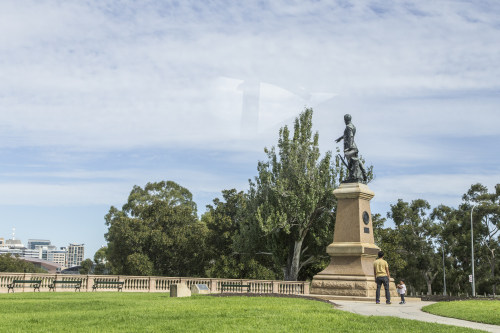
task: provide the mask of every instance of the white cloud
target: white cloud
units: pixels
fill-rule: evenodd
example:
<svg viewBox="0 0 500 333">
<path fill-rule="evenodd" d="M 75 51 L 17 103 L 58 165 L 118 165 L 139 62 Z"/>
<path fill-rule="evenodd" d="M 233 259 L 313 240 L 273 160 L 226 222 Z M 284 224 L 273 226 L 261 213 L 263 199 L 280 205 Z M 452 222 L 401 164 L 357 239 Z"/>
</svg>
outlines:
<svg viewBox="0 0 500 333">
<path fill-rule="evenodd" d="M 457 207 L 461 202 L 462 195 L 469 189 L 472 184 L 480 183 L 488 187 L 491 192 L 496 184 L 500 183 L 500 173 L 497 174 L 428 174 L 417 174 L 379 177 L 369 186 L 376 193 L 376 201 L 379 203 L 388 203 L 392 204 L 396 203 L 399 198 L 408 201 L 419 199 L 425 199 L 434 207 L 441 204 Z"/>
<path fill-rule="evenodd" d="M 198 171 L 191 168 L 180 169 L 167 167 L 163 170 L 155 170 L 149 169 L 101 171 L 78 170 L 54 172 L 34 172 L 26 173 L 20 172 L 4 173 L 0 174 L 4 181 L 0 182 L 0 201 L 3 205 L 26 206 L 48 206 L 52 207 L 63 206 L 114 205 L 120 208 L 126 201 L 128 196 L 134 185 L 144 187 L 146 183 L 167 180 L 172 180 L 187 188 L 197 197 L 202 198 L 203 202 L 202 206 L 218 196 L 223 189 L 235 188 L 239 190 L 245 190 L 248 186 L 247 179 L 236 177 L 232 175 L 218 175 L 210 171 Z M 204 213 L 204 207 L 199 207 L 200 213 Z"/>
<path fill-rule="evenodd" d="M 306 105 L 315 107 L 314 124 L 320 132 L 321 151 L 334 150 L 333 140 L 344 132 L 343 113 L 351 113 L 358 130 L 356 140 L 362 154 L 375 165 L 377 178 L 371 186 L 376 193 L 374 203 L 393 203 L 400 197 L 408 201 L 421 196 L 434 204 L 456 205 L 470 184 L 478 182 L 491 186 L 499 179 L 500 152 L 493 141 L 499 139 L 500 44 L 498 40 L 500 7 L 497 2 L 440 1 L 416 2 L 273 1 L 269 3 L 246 1 L 148 1 L 126 2 L 104 1 L 78 2 L 10 0 L 0 2 L 0 151 L 0 200 L 4 206 L 73 206 L 123 204 L 133 185 L 143 185 L 149 181 L 171 179 L 192 190 L 200 210 L 225 188 L 247 189 L 247 181 L 255 172 L 256 156 L 262 156 L 262 147 L 277 144 L 277 130 L 285 124 L 293 127 L 293 119 Z M 74 215 L 60 216 L 49 211 L 40 219 L 63 225 L 79 224 Z M 259 126 L 241 125 L 242 113 L 257 107 Z M 128 151 L 155 150 L 150 156 L 131 156 Z M 13 209 L 8 220 L 21 221 L 21 212 Z M 245 90 L 245 83 L 260 82 L 258 89 Z M 190 154 L 205 154 L 207 158 L 194 162 Z M 89 239 L 100 239 L 95 249 L 102 244 L 102 231 Z M 260 95 L 244 105 L 244 98 L 256 93 Z M 29 217 L 25 230 L 34 230 L 32 221 Z M 175 155 L 165 160 L 155 158 L 160 155 Z"/>
<path fill-rule="evenodd" d="M 76 205 L 80 206 L 106 204 L 110 204 L 116 202 L 120 202 L 124 203 L 124 194 L 132 190 L 122 184 L 108 183 L 103 182 L 95 183 L 73 183 L 69 184 L 43 183 L 4 183 L 0 184 L 2 191 L 0 191 L 0 199 L 3 205 L 36 206 L 61 206 Z"/>
<path fill-rule="evenodd" d="M 225 77 L 235 81 L 261 80 L 260 119 L 261 138 L 264 130 L 297 113 L 306 105 L 314 104 L 317 94 L 345 96 L 353 101 L 368 95 L 414 96 L 431 91 L 451 91 L 473 89 L 498 89 L 499 68 L 498 21 L 494 13 L 471 3 L 442 2 L 409 6 L 397 2 L 377 9 L 371 4 L 357 3 L 351 6 L 311 2 L 292 5 L 283 3 L 264 8 L 252 3 L 229 4 L 216 2 L 202 5 L 185 1 L 177 7 L 170 3 L 148 2 L 127 5 L 88 3 L 27 2 L 23 7 L 6 1 L 1 6 L 1 29 L 2 51 L 0 97 L 3 134 L 16 140 L 2 140 L 3 145 L 61 145 L 112 149 L 151 145 L 166 147 L 182 145 L 219 145 L 221 141 L 231 145 L 241 137 L 242 92 L 233 84 L 220 84 Z M 397 110 L 389 111 L 382 105 L 375 105 L 375 113 L 416 124 L 424 131 L 437 108 L 415 110 L 407 107 L 401 115 Z M 442 130 L 468 128 L 469 118 L 459 115 Z M 400 130 L 395 136 L 406 133 L 404 123 L 390 123 L 385 126 Z M 489 121 L 486 129 L 498 134 Z M 252 149 L 244 142 L 240 142 L 242 149 Z"/>
<path fill-rule="evenodd" d="M 498 104 L 500 45 L 497 41 L 499 22 L 497 4 L 445 1 L 426 3 L 374 3 L 277 2 L 267 5 L 249 2 L 231 3 L 214 1 L 206 4 L 187 1 L 178 4 L 150 1 L 135 3 L 71 3 L 26 1 L 22 4 L 7 1 L 0 4 L 0 46 L 3 58 L 0 62 L 0 146 L 7 148 L 29 146 L 58 147 L 72 152 L 126 150 L 145 147 L 224 150 L 253 153 L 276 143 L 277 129 L 285 123 L 291 125 L 294 117 L 306 106 L 315 106 L 315 125 L 320 131 L 323 151 L 334 149 L 333 139 L 343 132 L 342 115 L 350 112 L 358 129 L 357 142 L 363 155 L 372 163 L 404 168 L 412 164 L 459 163 L 466 159 L 457 146 L 444 141 L 500 136 Z M 260 82 L 258 98 L 253 100 L 258 110 L 258 128 L 251 137 L 243 135 L 241 122 L 247 82 Z M 209 186 L 210 191 L 225 185 Z"/>
</svg>

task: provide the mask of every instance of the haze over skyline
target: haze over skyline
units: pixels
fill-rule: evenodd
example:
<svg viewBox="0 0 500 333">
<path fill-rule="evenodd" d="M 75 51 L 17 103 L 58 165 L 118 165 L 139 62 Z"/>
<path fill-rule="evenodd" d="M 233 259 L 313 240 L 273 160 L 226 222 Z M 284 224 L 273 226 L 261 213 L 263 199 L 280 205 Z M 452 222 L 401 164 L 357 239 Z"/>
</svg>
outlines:
<svg viewBox="0 0 500 333">
<path fill-rule="evenodd" d="M 479 182 L 492 189 L 500 180 L 500 42 L 500 3 L 493 1 L 434 1 L 430 2 L 354 1 L 253 2 L 209 1 L 149 1 L 129 2 L 107 1 L 0 1 L 0 157 L 0 237 L 10 238 L 14 226 L 17 238 L 25 242 L 30 238 L 50 239 L 57 246 L 85 242 L 89 259 L 104 242 L 104 217 L 111 205 L 121 208 L 133 186 L 161 180 L 172 180 L 192 191 L 200 215 L 222 189 L 248 190 L 248 180 L 256 175 L 257 162 L 264 159 L 263 147 L 276 145 L 280 126 L 292 126 L 294 118 L 306 107 L 314 108 L 313 128 L 319 132 L 321 152 L 335 151 L 334 139 L 344 132 L 343 114 L 350 113 L 357 128 L 356 143 L 368 164 L 373 164 L 376 178 L 369 186 L 375 193 L 371 212 L 384 215 L 396 200 L 426 199 L 434 206 L 441 204 L 457 206 L 470 185 Z"/>
</svg>

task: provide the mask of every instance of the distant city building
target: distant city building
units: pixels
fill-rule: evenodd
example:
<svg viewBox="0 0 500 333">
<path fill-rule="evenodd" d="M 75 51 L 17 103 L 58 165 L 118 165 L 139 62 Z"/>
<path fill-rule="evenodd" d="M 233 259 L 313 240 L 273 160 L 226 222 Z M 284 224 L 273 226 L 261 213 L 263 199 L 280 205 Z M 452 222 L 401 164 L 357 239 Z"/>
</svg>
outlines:
<svg viewBox="0 0 500 333">
<path fill-rule="evenodd" d="M 21 240 L 15 239 L 13 234 L 12 239 L 8 239 L 0 238 L 0 254 L 9 254 L 17 256 L 22 259 L 33 262 L 42 263 L 41 267 L 48 269 L 49 266 L 51 271 L 53 271 L 57 265 L 57 271 L 70 267 L 79 266 L 83 260 L 84 256 L 84 244 L 70 244 L 68 248 L 64 247 L 59 248 L 56 246 L 51 244 L 51 240 L 41 239 L 29 239 L 27 248 L 24 246 Z M 53 263 L 55 265 L 46 264 L 44 263 Z"/>
<path fill-rule="evenodd" d="M 21 241 L 22 240 L 13 239 L 9 239 L 5 241 L 5 245 L 10 248 L 22 249 L 25 248 L 25 247 Z"/>
<path fill-rule="evenodd" d="M 4 254 L 9 253 L 13 255 L 22 256 L 23 254 L 23 249 L 26 249 L 20 240 L 12 239 L 7 239 L 0 247 L 0 254 Z"/>
<path fill-rule="evenodd" d="M 35 250 L 34 248 L 33 250 L 28 248 L 24 248 L 21 257 L 26 258 L 34 258 L 41 259 L 40 251 L 37 249 Z"/>
<path fill-rule="evenodd" d="M 66 267 L 67 252 L 66 248 L 62 248 L 58 250 L 57 249 L 53 250 L 49 250 L 47 253 L 47 261 L 49 261 L 58 264 L 62 267 Z"/>
<path fill-rule="evenodd" d="M 84 244 L 71 244 L 68 246 L 67 253 L 67 262 L 66 267 L 70 268 L 75 266 L 79 266 L 84 259 Z"/>
<path fill-rule="evenodd" d="M 50 240 L 34 239 L 28 239 L 28 243 L 27 248 L 32 250 L 36 249 L 37 246 L 49 246 L 51 245 L 51 241 Z"/>
</svg>

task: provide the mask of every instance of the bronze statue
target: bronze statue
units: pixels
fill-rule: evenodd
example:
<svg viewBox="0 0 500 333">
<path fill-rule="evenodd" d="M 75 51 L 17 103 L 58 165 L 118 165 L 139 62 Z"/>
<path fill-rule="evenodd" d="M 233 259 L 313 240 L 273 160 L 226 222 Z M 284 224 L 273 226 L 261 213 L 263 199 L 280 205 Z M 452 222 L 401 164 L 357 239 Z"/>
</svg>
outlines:
<svg viewBox="0 0 500 333">
<path fill-rule="evenodd" d="M 365 170 L 363 164 L 360 160 L 358 154 L 358 150 L 356 145 L 354 141 L 354 137 L 356 132 L 356 128 L 351 121 L 351 115 L 347 114 L 344 117 L 344 119 L 346 126 L 343 136 L 342 136 L 335 140 L 337 143 L 344 139 L 344 153 L 345 161 L 342 156 L 338 155 L 348 170 L 348 179 L 344 182 L 359 182 L 366 183 L 367 181 L 366 171 Z"/>
</svg>

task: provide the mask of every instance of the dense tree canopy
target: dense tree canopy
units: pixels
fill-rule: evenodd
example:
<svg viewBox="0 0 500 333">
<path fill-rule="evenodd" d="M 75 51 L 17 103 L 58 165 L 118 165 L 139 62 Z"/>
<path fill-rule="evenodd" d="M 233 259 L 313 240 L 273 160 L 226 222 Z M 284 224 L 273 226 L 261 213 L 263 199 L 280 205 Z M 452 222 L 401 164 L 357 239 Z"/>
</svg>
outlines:
<svg viewBox="0 0 500 333">
<path fill-rule="evenodd" d="M 400 200 L 392 206 L 387 216 L 393 220 L 395 227 L 383 227 L 383 223 L 374 223 L 376 243 L 386 251 L 388 261 L 395 277 L 404 278 L 414 291 L 444 291 L 443 270 L 446 270 L 446 292 L 468 294 L 472 292 L 468 276 L 472 274 L 471 235 L 471 210 L 475 206 L 473 213 L 474 257 L 476 292 L 494 294 L 500 281 L 498 277 L 500 265 L 495 255 L 500 251 L 499 230 L 500 207 L 499 203 L 500 191 L 500 184 L 496 186 L 493 193 L 489 193 L 486 187 L 480 184 L 474 184 L 463 196 L 463 202 L 456 208 L 440 205 L 432 209 L 425 200 L 417 199 L 410 203 Z"/>
<path fill-rule="evenodd" d="M 248 203 L 248 196 L 242 192 L 237 192 L 235 189 L 222 191 L 224 201 L 217 198 L 213 200 L 213 205 L 208 205 L 206 213 L 202 216 L 202 220 L 206 225 L 208 230 L 206 242 L 206 249 L 208 253 L 209 259 L 206 270 L 207 276 L 212 277 L 239 278 L 270 279 L 276 279 L 278 276 L 273 269 L 273 259 L 267 255 L 260 253 L 248 253 L 240 250 L 244 247 L 240 243 L 247 243 L 248 232 L 242 237 L 241 231 L 244 227 L 249 216 Z"/>
<path fill-rule="evenodd" d="M 434 243 L 438 230 L 437 226 L 433 223 L 430 217 L 430 206 L 428 202 L 420 198 L 409 203 L 400 200 L 395 204 L 391 206 L 391 210 L 387 216 L 394 221 L 400 244 L 400 253 L 406 262 L 406 271 L 409 277 L 425 281 L 428 295 L 432 293 L 432 283 L 435 279 L 438 273 L 437 263 L 438 257 L 435 256 Z"/>
<path fill-rule="evenodd" d="M 38 268 L 33 264 L 10 254 L 0 254 L 0 272 L 14 272 L 37 273 L 46 273 L 45 269 Z"/>
<path fill-rule="evenodd" d="M 163 181 L 156 183 L 149 183 L 143 188 L 135 185 L 129 196 L 128 201 L 121 210 L 112 206 L 105 218 L 109 229 L 105 236 L 108 243 L 107 255 L 114 273 L 134 275 L 149 275 L 154 274 L 176 276 L 198 276 L 203 274 L 204 254 L 204 242 L 206 231 L 205 225 L 199 221 L 196 212 L 196 205 L 192 199 L 192 195 L 188 190 L 172 181 Z"/>
</svg>

